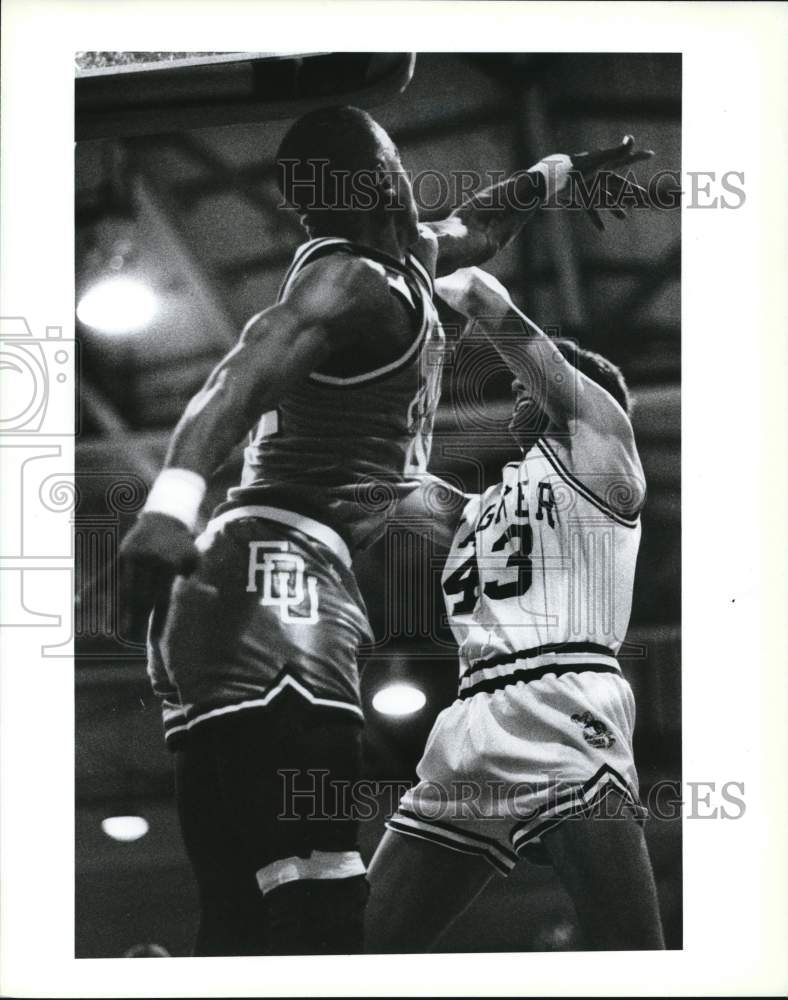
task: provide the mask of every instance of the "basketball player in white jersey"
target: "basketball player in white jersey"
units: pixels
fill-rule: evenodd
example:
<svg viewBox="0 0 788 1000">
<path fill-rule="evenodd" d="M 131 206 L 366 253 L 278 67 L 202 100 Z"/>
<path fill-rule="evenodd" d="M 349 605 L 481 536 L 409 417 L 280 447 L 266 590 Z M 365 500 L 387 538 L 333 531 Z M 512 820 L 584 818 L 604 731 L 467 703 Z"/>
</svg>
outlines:
<svg viewBox="0 0 788 1000">
<path fill-rule="evenodd" d="M 497 872 L 506 876 L 521 857 L 553 866 L 574 904 L 586 949 L 652 949 L 664 947 L 655 884 L 642 830 L 645 811 L 640 804 L 632 747 L 635 701 L 615 658 L 628 628 L 645 484 L 628 414 L 629 398 L 621 373 L 602 357 L 549 338 L 515 308 L 505 288 L 488 273 L 471 267 L 437 283 L 439 294 L 489 336 L 514 374 L 515 405 L 510 427 L 522 456 L 504 467 L 501 482 L 469 501 L 456 524 L 442 579 L 448 619 L 460 648 L 459 698 L 437 717 L 417 771 L 420 781 L 404 796 L 371 863 L 367 939 L 369 951 L 420 952 L 429 948 Z M 419 507 L 418 493 L 407 501 L 412 512 Z"/>
<path fill-rule="evenodd" d="M 251 319 L 233 348 L 187 407 L 170 442 L 165 468 L 151 490 L 144 512 L 122 545 L 121 574 L 129 624 L 145 620 L 159 597 L 150 632 L 149 674 L 163 708 L 165 737 L 176 758 L 176 786 L 181 828 L 200 891 L 201 917 L 195 953 L 209 955 L 355 952 L 360 949 L 367 888 L 352 815 L 312 823 L 310 816 L 338 813 L 314 775 L 325 772 L 333 782 L 352 781 L 360 774 L 360 700 L 356 651 L 371 638 L 366 612 L 352 569 L 353 556 L 383 533 L 384 515 L 373 499 L 380 483 L 406 497 L 426 467 L 439 388 L 444 338 L 432 299 L 434 275 L 488 259 L 515 236 L 527 218 L 567 185 L 571 171 L 590 179 L 601 169 L 626 166 L 652 154 L 636 151 L 631 136 L 610 151 L 550 158 L 471 199 L 440 223 L 420 225 L 411 187 L 392 139 L 366 112 L 343 107 L 318 109 L 293 123 L 276 156 L 282 194 L 297 210 L 309 238 L 296 253 L 276 303 Z M 238 441 L 253 429 L 240 483 L 215 512 L 199 541 L 193 537 L 207 481 Z M 298 774 L 299 798 L 289 797 L 284 773 Z M 608 172 L 604 187 L 614 194 L 627 181 Z"/>
</svg>

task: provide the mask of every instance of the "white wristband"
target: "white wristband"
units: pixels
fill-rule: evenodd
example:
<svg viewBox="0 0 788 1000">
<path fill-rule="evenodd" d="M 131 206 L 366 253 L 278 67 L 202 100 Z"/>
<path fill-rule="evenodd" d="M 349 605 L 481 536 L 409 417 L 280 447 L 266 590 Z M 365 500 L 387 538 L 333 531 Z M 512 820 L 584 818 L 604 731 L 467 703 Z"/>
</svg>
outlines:
<svg viewBox="0 0 788 1000">
<path fill-rule="evenodd" d="M 529 169 L 529 172 L 540 172 L 545 179 L 547 193 L 546 198 L 549 202 L 566 185 L 569 174 L 572 169 L 572 158 L 564 154 L 553 154 L 541 160 Z"/>
<path fill-rule="evenodd" d="M 165 468 L 158 476 L 150 490 L 145 506 L 143 511 L 162 513 L 178 519 L 192 532 L 196 527 L 199 509 L 205 494 L 207 486 L 202 476 L 190 470 L 181 468 Z"/>
</svg>

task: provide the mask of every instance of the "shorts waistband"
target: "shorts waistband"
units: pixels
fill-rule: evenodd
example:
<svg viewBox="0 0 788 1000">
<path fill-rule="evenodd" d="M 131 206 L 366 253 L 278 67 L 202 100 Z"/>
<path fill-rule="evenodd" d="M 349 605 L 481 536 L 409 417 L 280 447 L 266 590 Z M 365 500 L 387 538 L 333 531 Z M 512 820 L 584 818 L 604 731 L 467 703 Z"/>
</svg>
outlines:
<svg viewBox="0 0 788 1000">
<path fill-rule="evenodd" d="M 553 662 L 559 657 L 579 655 L 601 657 L 617 665 L 616 652 L 608 646 L 587 641 L 552 643 L 493 655 L 473 662 L 462 674 L 462 680 L 478 672 L 488 670 L 530 660 L 535 661 L 534 666 L 540 666 L 544 661 Z"/>
<path fill-rule="evenodd" d="M 480 693 L 491 693 L 521 681 L 528 683 L 539 680 L 548 675 L 562 676 L 566 674 L 587 672 L 616 674 L 622 676 L 621 668 L 614 657 L 602 657 L 593 659 L 581 658 L 573 659 L 544 657 L 539 663 L 526 666 L 521 660 L 477 674 L 472 678 L 465 677 L 461 678 L 458 695 L 459 699 L 466 699 Z"/>
<path fill-rule="evenodd" d="M 264 505 L 246 505 L 227 510 L 211 519 L 208 523 L 204 533 L 211 533 L 219 529 L 226 523 L 245 518 L 257 518 L 278 523 L 302 532 L 326 547 L 349 569 L 353 566 L 350 551 L 346 543 L 334 529 L 310 517 L 285 509 Z"/>
</svg>

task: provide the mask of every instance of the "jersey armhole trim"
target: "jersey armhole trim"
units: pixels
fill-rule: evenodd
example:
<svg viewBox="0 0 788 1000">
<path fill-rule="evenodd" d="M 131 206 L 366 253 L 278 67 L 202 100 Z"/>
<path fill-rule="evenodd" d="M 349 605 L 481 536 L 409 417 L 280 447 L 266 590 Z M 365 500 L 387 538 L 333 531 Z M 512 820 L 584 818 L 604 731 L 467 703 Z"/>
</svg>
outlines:
<svg viewBox="0 0 788 1000">
<path fill-rule="evenodd" d="M 434 295 L 434 282 L 427 269 L 414 253 L 408 253 L 408 259 L 414 269 L 417 276 L 421 277 L 427 287 L 427 290 L 431 297 Z"/>
<path fill-rule="evenodd" d="M 322 237 L 302 243 L 296 250 L 290 265 L 282 281 L 277 297 L 277 302 L 281 302 L 292 280 L 304 265 L 319 251 L 321 257 L 324 251 L 342 248 L 350 247 L 351 243 L 346 239 L 338 237 Z"/>
<path fill-rule="evenodd" d="M 566 481 L 569 485 L 585 499 L 622 526 L 634 529 L 639 525 L 639 512 L 634 518 L 629 518 L 617 511 L 599 497 L 569 471 L 556 454 L 541 437 L 537 443 L 539 448 L 560 477 Z"/>
<path fill-rule="evenodd" d="M 389 283 L 389 292 L 402 303 L 407 310 L 408 314 L 418 319 L 420 314 L 420 305 L 415 301 L 409 300 L 403 291 L 390 281 Z"/>
</svg>

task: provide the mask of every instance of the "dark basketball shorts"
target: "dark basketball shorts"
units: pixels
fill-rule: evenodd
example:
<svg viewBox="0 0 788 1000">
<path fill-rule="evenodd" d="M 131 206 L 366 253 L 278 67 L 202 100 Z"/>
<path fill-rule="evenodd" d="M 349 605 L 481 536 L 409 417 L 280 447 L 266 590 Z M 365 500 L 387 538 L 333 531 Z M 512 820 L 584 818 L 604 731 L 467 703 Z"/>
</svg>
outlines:
<svg viewBox="0 0 788 1000">
<path fill-rule="evenodd" d="M 186 732 L 218 718 L 249 709 L 263 709 L 287 689 L 313 705 L 347 712 L 361 718 L 357 658 L 359 644 L 373 641 L 364 604 L 352 571 L 348 549 L 341 537 L 328 526 L 289 511 L 260 506 L 246 506 L 227 511 L 212 520 L 197 541 L 202 556 L 193 576 L 176 578 L 167 604 L 155 610 L 149 632 L 148 671 L 155 691 L 162 699 L 166 742 L 173 748 Z"/>
</svg>

